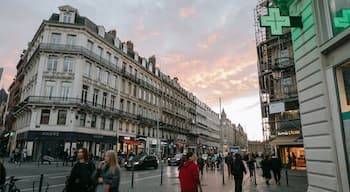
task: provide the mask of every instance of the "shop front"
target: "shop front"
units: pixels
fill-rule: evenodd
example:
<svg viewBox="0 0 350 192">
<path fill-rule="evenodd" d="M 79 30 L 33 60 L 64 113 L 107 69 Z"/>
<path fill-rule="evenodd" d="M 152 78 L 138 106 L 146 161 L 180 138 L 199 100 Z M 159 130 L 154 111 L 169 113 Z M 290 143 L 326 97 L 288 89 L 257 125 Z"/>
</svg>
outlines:
<svg viewBox="0 0 350 192">
<path fill-rule="evenodd" d="M 142 148 L 142 142 L 138 141 L 135 137 L 125 136 L 119 136 L 118 144 L 117 149 L 117 151 L 120 151 L 124 153 L 124 154 L 128 154 L 132 152 L 135 153 L 137 153 L 138 149 L 138 146 L 141 146 Z"/>
<path fill-rule="evenodd" d="M 269 143 L 273 146 L 273 150 L 278 153 L 281 159 L 282 163 L 286 165 L 290 165 L 292 169 L 306 169 L 305 155 L 304 151 L 303 140 L 299 137 L 302 137 L 299 135 L 289 135 L 285 136 L 279 136 L 274 139 Z"/>
<path fill-rule="evenodd" d="M 82 147 L 86 147 L 90 151 L 94 157 L 100 158 L 106 150 L 112 149 L 116 147 L 116 136 L 111 136 L 90 134 L 74 132 L 68 132 L 46 131 L 26 131 L 28 132 L 18 133 L 16 140 L 17 145 L 20 150 L 26 149 L 28 156 L 30 155 L 33 160 L 39 160 L 43 155 L 47 155 L 56 158 L 63 159 L 65 149 L 68 150 L 69 155 L 73 156 L 75 150 Z"/>
</svg>

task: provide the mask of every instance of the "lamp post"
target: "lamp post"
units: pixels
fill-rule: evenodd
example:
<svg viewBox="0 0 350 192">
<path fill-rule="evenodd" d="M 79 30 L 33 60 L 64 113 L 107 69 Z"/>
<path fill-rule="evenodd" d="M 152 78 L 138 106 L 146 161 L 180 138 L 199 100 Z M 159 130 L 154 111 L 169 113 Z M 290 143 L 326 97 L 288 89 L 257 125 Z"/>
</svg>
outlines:
<svg viewBox="0 0 350 192">
<path fill-rule="evenodd" d="M 220 146 L 222 154 L 224 154 L 223 141 L 224 135 L 223 137 L 222 121 L 221 106 L 221 96 L 219 99 L 220 112 L 219 110 L 220 123 L 221 137 L 221 143 L 220 141 L 221 148 Z M 224 177 L 224 161 L 222 160 L 221 162 L 222 166 L 221 164 L 222 172 L 222 182 L 223 186 L 225 184 Z"/>
</svg>

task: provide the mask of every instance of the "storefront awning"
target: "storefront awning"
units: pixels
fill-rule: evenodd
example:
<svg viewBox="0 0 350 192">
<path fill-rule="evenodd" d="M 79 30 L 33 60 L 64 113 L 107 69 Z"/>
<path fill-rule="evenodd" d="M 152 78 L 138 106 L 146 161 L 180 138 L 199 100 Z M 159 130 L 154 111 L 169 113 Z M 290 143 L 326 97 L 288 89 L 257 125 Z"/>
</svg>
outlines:
<svg viewBox="0 0 350 192">
<path fill-rule="evenodd" d="M 291 135 L 287 136 L 279 136 L 268 143 L 271 143 L 269 144 L 280 145 L 298 145 L 303 144 L 303 140 L 298 138 L 301 136 L 299 135 Z"/>
<path fill-rule="evenodd" d="M 120 141 L 126 144 L 136 145 L 140 145 L 141 143 L 141 142 L 133 140 L 130 140 L 124 139 Z"/>
</svg>

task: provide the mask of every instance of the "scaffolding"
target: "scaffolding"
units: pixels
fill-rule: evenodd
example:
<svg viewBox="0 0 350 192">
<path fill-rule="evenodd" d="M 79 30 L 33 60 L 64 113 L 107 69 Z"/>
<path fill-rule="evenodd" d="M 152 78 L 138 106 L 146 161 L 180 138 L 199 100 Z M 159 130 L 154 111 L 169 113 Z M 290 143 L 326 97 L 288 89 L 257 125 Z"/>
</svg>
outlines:
<svg viewBox="0 0 350 192">
<path fill-rule="evenodd" d="M 269 29 L 260 26 L 260 22 L 259 20 L 260 16 L 267 15 L 268 7 L 274 6 L 272 0 L 259 0 L 254 12 L 255 18 L 255 31 L 256 43 L 258 58 L 258 68 L 261 110 L 262 118 L 262 128 L 264 141 L 266 142 L 278 135 L 277 132 L 277 128 L 292 126 L 294 122 L 292 122 L 288 116 L 288 112 L 276 113 L 270 113 L 270 107 L 272 103 L 280 102 L 286 104 L 294 105 L 289 102 L 296 102 L 295 106 L 289 107 L 288 110 L 299 109 L 299 106 L 297 98 L 297 93 L 294 67 L 294 63 L 290 29 L 283 29 L 284 33 L 282 36 L 271 36 Z M 273 71 L 276 71 L 276 67 L 279 69 L 282 77 L 279 78 L 273 77 Z M 300 120 L 296 117 L 296 121 Z"/>
</svg>

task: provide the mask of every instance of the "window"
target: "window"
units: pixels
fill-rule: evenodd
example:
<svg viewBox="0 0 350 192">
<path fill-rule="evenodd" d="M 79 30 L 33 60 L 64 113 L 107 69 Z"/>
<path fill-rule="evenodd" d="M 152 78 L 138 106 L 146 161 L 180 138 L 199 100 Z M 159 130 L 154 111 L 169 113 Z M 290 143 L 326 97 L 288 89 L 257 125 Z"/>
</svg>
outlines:
<svg viewBox="0 0 350 192">
<path fill-rule="evenodd" d="M 61 34 L 59 33 L 53 33 L 51 34 L 50 43 L 55 44 L 59 44 L 61 40 Z"/>
<path fill-rule="evenodd" d="M 62 82 L 62 87 L 61 94 L 62 94 L 61 96 L 65 99 L 67 99 L 69 96 L 71 85 L 71 83 L 69 82 Z"/>
<path fill-rule="evenodd" d="M 131 105 L 130 101 L 127 101 L 127 107 L 126 111 L 130 113 L 130 103 Z"/>
<path fill-rule="evenodd" d="M 54 89 L 56 86 L 56 82 L 54 81 L 46 81 L 46 83 L 45 96 L 50 97 L 54 96 Z"/>
<path fill-rule="evenodd" d="M 122 121 L 119 121 L 119 129 L 121 132 L 123 127 L 121 126 L 123 125 Z"/>
<path fill-rule="evenodd" d="M 112 111 L 114 110 L 115 100 L 116 96 L 112 95 L 111 94 L 110 107 Z"/>
<path fill-rule="evenodd" d="M 97 116 L 94 114 L 93 113 L 91 120 L 91 126 L 92 128 L 96 128 L 96 122 Z"/>
<path fill-rule="evenodd" d="M 124 108 L 124 100 L 122 99 L 120 99 L 120 110 L 122 110 L 123 112 Z"/>
<path fill-rule="evenodd" d="M 76 41 L 76 35 L 68 34 L 67 37 L 66 41 L 67 45 L 71 45 L 71 46 L 75 45 Z"/>
<path fill-rule="evenodd" d="M 131 82 L 128 82 L 128 94 L 130 94 L 131 96 L 132 92 L 132 86 Z"/>
<path fill-rule="evenodd" d="M 114 57 L 112 62 L 113 66 L 115 66 L 116 67 L 118 63 L 118 59 L 119 61 L 118 57 Z"/>
<path fill-rule="evenodd" d="M 133 103 L 132 113 L 135 114 L 136 114 L 136 105 L 137 104 Z"/>
<path fill-rule="evenodd" d="M 130 64 L 129 66 L 129 73 L 132 74 L 133 72 L 133 68 Z"/>
<path fill-rule="evenodd" d="M 133 94 L 134 97 L 138 96 L 137 95 L 137 87 L 138 86 L 134 85 Z"/>
<path fill-rule="evenodd" d="M 122 90 L 125 94 L 125 83 L 126 83 L 124 78 L 123 80 L 122 78 Z"/>
<path fill-rule="evenodd" d="M 101 117 L 101 127 L 100 127 L 103 131 L 105 128 L 105 121 L 106 121 L 105 117 Z"/>
<path fill-rule="evenodd" d="M 56 56 L 51 56 L 53 55 L 49 56 L 47 66 L 47 71 L 54 72 L 58 71 L 57 70 L 58 61 L 58 57 Z"/>
<path fill-rule="evenodd" d="M 49 124 L 50 112 L 50 110 L 46 109 L 42 109 L 41 114 L 40 124 Z"/>
<path fill-rule="evenodd" d="M 84 104 L 85 102 L 86 104 L 87 100 L 88 86 L 84 85 L 83 86 L 81 100 Z"/>
<path fill-rule="evenodd" d="M 93 42 L 89 40 L 87 42 L 87 46 L 88 50 L 93 51 Z"/>
<path fill-rule="evenodd" d="M 75 62 L 75 58 L 71 57 L 66 57 L 64 58 L 64 62 L 63 71 L 66 72 L 73 72 L 73 67 Z"/>
<path fill-rule="evenodd" d="M 115 76 L 114 80 L 115 78 L 114 88 L 116 88 L 117 90 L 118 86 L 118 76 L 115 75 L 114 78 Z"/>
<path fill-rule="evenodd" d="M 113 75 L 111 75 L 109 80 L 111 81 L 108 83 L 110 87 L 115 88 L 115 82 L 116 84 L 115 80 L 115 76 Z"/>
<path fill-rule="evenodd" d="M 101 68 L 100 67 L 96 67 L 96 75 L 95 76 L 96 80 L 98 80 L 99 82 L 100 78 L 100 74 Z"/>
<path fill-rule="evenodd" d="M 111 63 L 111 53 L 109 52 L 105 53 L 107 54 L 107 59 L 108 63 Z"/>
<path fill-rule="evenodd" d="M 85 64 L 85 70 L 84 74 L 87 76 L 90 76 L 91 65 L 93 65 L 91 63 L 87 62 Z"/>
<path fill-rule="evenodd" d="M 97 106 L 98 99 L 98 95 L 99 91 L 98 89 L 94 89 L 93 96 L 93 106 Z"/>
<path fill-rule="evenodd" d="M 85 126 L 86 118 L 86 113 L 79 113 L 79 126 L 83 126 L 84 127 Z"/>
<path fill-rule="evenodd" d="M 114 127 L 114 120 L 111 118 L 109 122 L 109 130 L 111 131 L 115 130 L 113 129 Z"/>
<path fill-rule="evenodd" d="M 135 67 L 135 73 L 134 74 L 136 79 L 137 79 L 138 73 L 137 69 Z"/>
<path fill-rule="evenodd" d="M 63 22 L 66 23 L 72 23 L 72 17 L 71 13 L 64 13 L 63 16 Z"/>
<path fill-rule="evenodd" d="M 66 123 L 67 111 L 65 110 L 60 110 L 58 111 L 58 115 L 57 124 L 60 125 L 65 125 Z"/>
<path fill-rule="evenodd" d="M 103 55 L 103 48 L 99 46 L 98 47 L 98 54 L 101 58 Z"/>
<path fill-rule="evenodd" d="M 105 92 L 103 92 L 102 104 L 102 108 L 105 108 L 107 103 L 107 93 Z"/>
<path fill-rule="evenodd" d="M 102 78 L 102 83 L 107 84 L 109 75 L 109 72 L 105 71 L 103 71 L 102 74 L 103 74 L 101 80 Z"/>
</svg>

